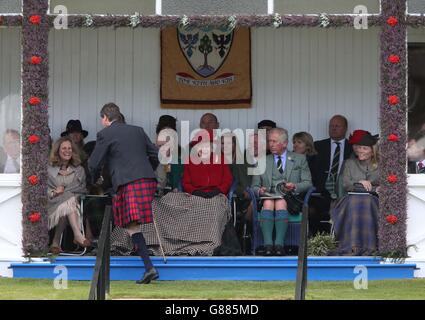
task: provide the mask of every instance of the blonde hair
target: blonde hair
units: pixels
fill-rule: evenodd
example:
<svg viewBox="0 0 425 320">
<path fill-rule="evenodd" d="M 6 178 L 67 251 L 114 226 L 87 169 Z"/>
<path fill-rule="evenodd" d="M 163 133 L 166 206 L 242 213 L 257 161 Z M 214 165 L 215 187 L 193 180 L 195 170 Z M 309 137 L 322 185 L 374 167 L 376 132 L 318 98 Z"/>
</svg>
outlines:
<svg viewBox="0 0 425 320">
<path fill-rule="evenodd" d="M 378 166 L 379 160 L 379 156 L 378 143 L 375 143 L 372 147 L 372 154 L 371 163 L 373 168 L 376 169 Z"/>
<path fill-rule="evenodd" d="M 69 136 L 64 136 L 66 137 L 62 137 L 56 141 L 53 145 L 51 152 L 50 151 L 49 161 L 52 166 L 59 166 L 62 162 L 59 155 L 59 150 L 61 145 L 65 142 L 69 142 L 71 143 L 72 151 L 72 156 L 69 163 L 73 166 L 75 167 L 81 164 L 81 159 L 79 154 L 79 150 L 75 143 L 73 142 Z"/>
<path fill-rule="evenodd" d="M 309 133 L 305 132 L 297 132 L 299 133 L 295 133 L 292 138 L 293 142 L 296 140 L 300 140 L 302 142 L 306 145 L 306 155 L 310 156 L 315 155 L 317 155 L 317 152 L 315 148 L 314 147 L 313 137 Z"/>
</svg>

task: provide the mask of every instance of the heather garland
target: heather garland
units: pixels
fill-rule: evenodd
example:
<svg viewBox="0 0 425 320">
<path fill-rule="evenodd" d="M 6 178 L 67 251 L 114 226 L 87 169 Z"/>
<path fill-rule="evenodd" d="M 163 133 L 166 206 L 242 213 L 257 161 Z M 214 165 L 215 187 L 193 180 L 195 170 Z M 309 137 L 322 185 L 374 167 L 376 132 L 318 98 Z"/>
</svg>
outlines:
<svg viewBox="0 0 425 320">
<path fill-rule="evenodd" d="M 48 245 L 47 210 L 47 170 L 49 129 L 48 122 L 48 38 L 49 26 L 46 17 L 48 6 L 48 0 L 23 1 L 22 32 L 22 106 L 23 110 L 22 129 L 22 182 L 23 226 L 23 250 L 26 255 L 39 255 L 45 252 Z"/>
<path fill-rule="evenodd" d="M 378 230 L 379 250 L 382 255 L 392 256 L 390 255 L 406 256 L 406 228 L 407 204 L 406 143 L 407 139 L 406 128 L 407 97 L 406 92 L 407 61 L 406 24 L 402 23 L 405 18 L 406 2 L 402 0 L 382 0 L 382 18 L 387 22 L 382 26 L 381 37 L 381 95 L 380 116 L 381 138 L 380 149 L 381 157 L 379 165 L 381 177 L 380 214 Z"/>
<path fill-rule="evenodd" d="M 381 40 L 381 102 L 380 109 L 381 131 L 381 152 L 383 156 L 380 161 L 382 194 L 380 198 L 379 247 L 381 254 L 396 253 L 400 255 L 406 255 L 406 205 L 407 201 L 406 152 L 406 111 L 407 107 L 406 90 L 406 26 L 425 27 L 425 15 L 415 15 L 405 16 L 406 4 L 404 0 L 382 0 L 382 13 L 378 15 L 368 15 L 368 27 L 382 27 Z M 48 32 L 54 25 L 57 15 L 47 15 L 48 0 L 24 1 L 23 15 L 0 15 L 0 26 L 22 26 L 23 60 L 23 95 L 22 160 L 23 248 L 25 253 L 33 255 L 45 252 L 48 244 L 47 219 L 47 180 L 48 124 Z M 315 15 L 280 15 L 228 16 L 164 16 L 152 15 L 146 16 L 136 13 L 132 15 L 68 15 L 68 28 L 97 28 L 101 27 L 154 28 L 183 25 L 187 27 L 226 26 L 230 28 L 238 27 L 313 27 L 324 28 L 353 27 L 356 15 L 333 15 L 324 13 Z"/>
</svg>

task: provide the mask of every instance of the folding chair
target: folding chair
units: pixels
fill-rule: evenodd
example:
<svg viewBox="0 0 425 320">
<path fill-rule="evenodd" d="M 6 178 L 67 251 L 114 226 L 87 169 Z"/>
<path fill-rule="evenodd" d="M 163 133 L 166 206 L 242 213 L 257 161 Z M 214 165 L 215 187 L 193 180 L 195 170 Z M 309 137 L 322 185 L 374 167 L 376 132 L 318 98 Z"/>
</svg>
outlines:
<svg viewBox="0 0 425 320">
<path fill-rule="evenodd" d="M 253 220 L 252 243 L 252 254 L 256 256 L 256 251 L 259 247 L 263 245 L 263 238 L 258 216 L 260 210 L 261 205 L 256 195 L 252 188 L 250 188 L 246 191 L 248 191 L 251 197 L 253 205 Z M 289 215 L 288 227 L 284 243 L 285 247 L 298 247 L 299 245 L 301 229 L 301 224 L 302 214 L 301 212 L 297 215 Z M 308 199 L 304 199 L 308 202 L 310 198 Z"/>
<path fill-rule="evenodd" d="M 108 195 L 81 195 L 80 198 L 80 209 L 79 207 L 80 215 L 80 229 L 84 237 L 85 235 L 84 220 L 85 216 L 84 215 L 86 200 L 96 200 L 103 199 L 105 200 L 111 197 Z M 87 253 L 87 249 L 85 246 L 82 251 L 68 252 L 62 252 L 58 255 L 67 256 L 82 256 Z M 63 239 L 63 235 L 60 242 L 62 243 Z"/>
</svg>

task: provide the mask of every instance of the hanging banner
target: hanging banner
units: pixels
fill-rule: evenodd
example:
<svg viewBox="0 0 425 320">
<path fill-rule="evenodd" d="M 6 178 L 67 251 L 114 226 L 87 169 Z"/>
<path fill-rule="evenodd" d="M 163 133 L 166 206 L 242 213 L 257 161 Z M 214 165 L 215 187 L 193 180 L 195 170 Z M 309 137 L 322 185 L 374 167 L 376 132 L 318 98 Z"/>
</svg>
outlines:
<svg viewBox="0 0 425 320">
<path fill-rule="evenodd" d="M 209 28 L 199 29 L 179 27 L 179 28 L 170 27 L 161 31 L 161 108 L 199 109 L 250 108 L 252 95 L 251 72 L 251 59 L 250 28 L 235 28 L 234 30 Z"/>
</svg>

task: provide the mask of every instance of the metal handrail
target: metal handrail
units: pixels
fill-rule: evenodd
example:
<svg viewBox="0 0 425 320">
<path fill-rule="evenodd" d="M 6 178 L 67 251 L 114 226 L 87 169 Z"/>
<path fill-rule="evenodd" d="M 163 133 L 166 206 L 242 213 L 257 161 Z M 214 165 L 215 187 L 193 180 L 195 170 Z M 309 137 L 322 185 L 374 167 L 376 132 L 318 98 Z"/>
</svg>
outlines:
<svg viewBox="0 0 425 320">
<path fill-rule="evenodd" d="M 98 244 L 98 249 L 94 271 L 91 283 L 90 291 L 89 295 L 88 300 L 105 300 L 106 294 L 110 292 L 110 243 L 112 210 L 110 205 L 106 205 L 102 225 L 101 231 Z"/>
<path fill-rule="evenodd" d="M 307 251 L 308 229 L 308 205 L 310 198 L 312 194 L 316 189 L 312 186 L 308 191 L 305 197 L 303 206 L 302 215 L 300 242 L 298 253 L 298 260 L 297 273 L 295 293 L 295 300 L 305 300 L 305 295 L 307 284 Z"/>
</svg>

